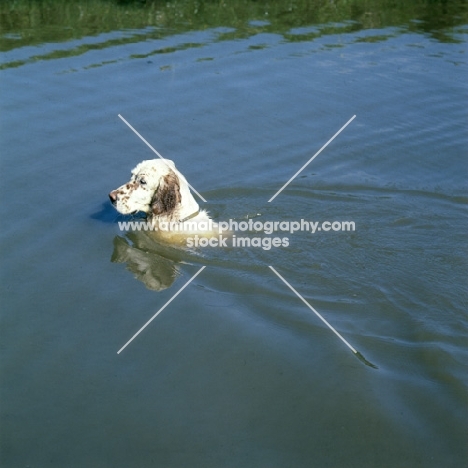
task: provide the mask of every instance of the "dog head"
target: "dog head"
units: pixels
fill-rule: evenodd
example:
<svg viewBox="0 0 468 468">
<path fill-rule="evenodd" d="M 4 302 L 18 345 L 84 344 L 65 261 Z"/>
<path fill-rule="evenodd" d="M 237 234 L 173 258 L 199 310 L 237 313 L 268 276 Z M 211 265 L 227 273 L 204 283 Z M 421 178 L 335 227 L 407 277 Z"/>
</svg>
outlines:
<svg viewBox="0 0 468 468">
<path fill-rule="evenodd" d="M 199 210 L 199 206 L 192 195 L 185 177 L 175 168 L 173 161 L 166 159 L 155 159 L 141 162 L 133 169 L 130 181 L 110 193 L 109 197 L 114 207 L 122 214 L 132 214 L 138 212 L 145 212 L 151 218 L 166 221 L 181 221 Z"/>
</svg>

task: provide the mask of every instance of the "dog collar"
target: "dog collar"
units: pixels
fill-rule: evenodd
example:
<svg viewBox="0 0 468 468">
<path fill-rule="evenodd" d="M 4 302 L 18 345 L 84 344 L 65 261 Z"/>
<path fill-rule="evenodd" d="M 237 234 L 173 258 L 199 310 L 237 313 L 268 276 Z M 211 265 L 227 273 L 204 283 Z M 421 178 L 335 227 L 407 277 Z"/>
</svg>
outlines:
<svg viewBox="0 0 468 468">
<path fill-rule="evenodd" d="M 180 223 L 184 222 L 195 217 L 196 216 L 200 213 L 200 209 L 197 210 L 197 211 L 188 216 L 181 220 L 179 220 Z"/>
</svg>

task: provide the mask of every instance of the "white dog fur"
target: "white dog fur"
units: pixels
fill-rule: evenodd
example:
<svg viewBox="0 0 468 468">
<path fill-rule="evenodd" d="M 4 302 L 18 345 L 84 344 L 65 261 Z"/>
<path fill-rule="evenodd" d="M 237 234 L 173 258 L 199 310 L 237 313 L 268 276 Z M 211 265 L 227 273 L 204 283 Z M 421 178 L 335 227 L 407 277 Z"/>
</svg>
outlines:
<svg viewBox="0 0 468 468">
<path fill-rule="evenodd" d="M 133 169 L 130 181 L 110 193 L 109 197 L 114 207 L 122 214 L 133 214 L 137 212 L 146 212 L 148 221 L 156 228 L 162 224 L 177 223 L 176 231 L 187 233 L 199 232 L 199 229 L 193 229 L 194 223 L 206 225 L 210 218 L 205 210 L 201 210 L 197 202 L 191 193 L 186 179 L 176 168 L 173 161 L 165 159 L 144 160 Z"/>
</svg>

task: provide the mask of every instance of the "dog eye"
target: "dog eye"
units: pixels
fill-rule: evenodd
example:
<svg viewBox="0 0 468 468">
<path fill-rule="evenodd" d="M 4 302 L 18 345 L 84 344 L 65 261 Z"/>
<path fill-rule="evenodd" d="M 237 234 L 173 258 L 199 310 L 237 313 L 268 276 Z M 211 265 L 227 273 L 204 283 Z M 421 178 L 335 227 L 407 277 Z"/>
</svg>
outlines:
<svg viewBox="0 0 468 468">
<path fill-rule="evenodd" d="M 140 182 L 141 185 L 145 185 L 148 183 L 144 180 L 146 179 L 141 178 L 139 182 Z"/>
</svg>

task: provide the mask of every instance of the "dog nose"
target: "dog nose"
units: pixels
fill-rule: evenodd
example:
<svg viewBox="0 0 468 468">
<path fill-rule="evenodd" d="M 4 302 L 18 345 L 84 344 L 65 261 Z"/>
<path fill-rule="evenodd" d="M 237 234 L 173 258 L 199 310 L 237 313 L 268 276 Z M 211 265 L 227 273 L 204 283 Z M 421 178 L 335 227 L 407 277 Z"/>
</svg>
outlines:
<svg viewBox="0 0 468 468">
<path fill-rule="evenodd" d="M 115 191 L 113 191 L 109 193 L 109 198 L 112 204 L 114 205 L 117 201 L 117 192 Z"/>
</svg>

